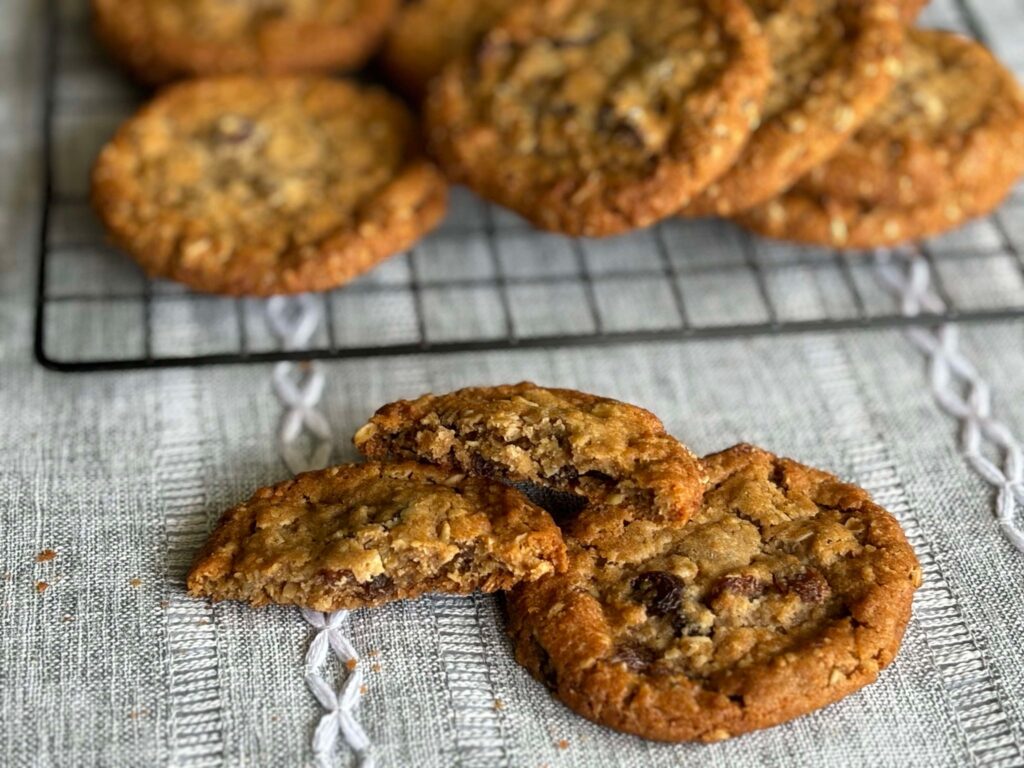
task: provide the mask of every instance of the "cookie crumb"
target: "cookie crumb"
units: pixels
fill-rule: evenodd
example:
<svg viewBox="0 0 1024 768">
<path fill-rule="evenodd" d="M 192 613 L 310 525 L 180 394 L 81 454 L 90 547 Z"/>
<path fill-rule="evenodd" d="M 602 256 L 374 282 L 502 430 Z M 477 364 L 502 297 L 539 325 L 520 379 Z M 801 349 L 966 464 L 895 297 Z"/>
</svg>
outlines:
<svg viewBox="0 0 1024 768">
<path fill-rule="evenodd" d="M 161 600 L 158 604 L 161 609 L 166 609 L 168 608 L 170 604 L 168 600 Z"/>
<path fill-rule="evenodd" d="M 66 615 L 62 616 L 62 621 L 67 622 L 73 621 L 75 617 L 69 614 L 64 614 Z"/>
<path fill-rule="evenodd" d="M 505 709 L 505 703 L 501 698 L 496 698 L 493 703 L 495 710 L 501 711 Z"/>
<path fill-rule="evenodd" d="M 380 672 L 381 670 L 381 666 L 379 663 L 375 663 L 371 666 L 371 670 L 374 672 Z"/>
<path fill-rule="evenodd" d="M 129 580 L 129 584 L 134 588 L 141 586 L 142 580 L 136 577 Z"/>
<path fill-rule="evenodd" d="M 35 560 L 37 563 L 41 563 L 50 561 L 54 559 L 57 555 L 56 551 L 49 549 L 45 549 L 36 554 Z"/>
<path fill-rule="evenodd" d="M 568 740 L 563 738 L 557 742 L 557 747 L 562 750 L 568 749 L 569 745 L 570 744 Z"/>
<path fill-rule="evenodd" d="M 368 691 L 368 687 L 366 684 L 362 684 L 359 689 L 359 693 L 362 695 L 366 695 Z"/>
<path fill-rule="evenodd" d="M 345 665 L 350 672 L 356 669 L 358 665 L 358 661 L 355 659 L 350 659 L 345 662 Z"/>
<path fill-rule="evenodd" d="M 39 593 L 43 593 L 49 588 L 50 584 L 45 581 L 37 581 L 35 585 L 36 591 Z"/>
<path fill-rule="evenodd" d="M 370 649 L 366 655 L 371 658 L 376 658 L 380 656 L 381 652 L 376 649 Z"/>
</svg>

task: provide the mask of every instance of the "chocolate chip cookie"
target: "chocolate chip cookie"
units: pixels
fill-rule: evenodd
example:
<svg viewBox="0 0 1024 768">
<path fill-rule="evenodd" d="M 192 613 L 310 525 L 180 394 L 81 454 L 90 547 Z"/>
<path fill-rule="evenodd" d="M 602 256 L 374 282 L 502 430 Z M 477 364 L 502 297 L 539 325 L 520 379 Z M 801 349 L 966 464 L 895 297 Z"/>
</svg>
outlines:
<svg viewBox="0 0 1024 768">
<path fill-rule="evenodd" d="M 245 601 L 257 606 L 272 603 L 303 606 L 324 611 L 372 606 L 433 592 L 458 594 L 505 589 L 524 580 L 533 580 L 565 568 L 565 549 L 561 534 L 548 514 L 525 499 L 521 494 L 496 482 L 447 473 L 439 469 L 411 464 L 338 466 L 300 475 L 293 480 L 258 491 L 250 500 L 226 512 L 196 560 L 187 580 L 191 595 Z"/>
<path fill-rule="evenodd" d="M 451 61 L 470 52 L 480 40 L 515 4 L 514 0 L 416 0 L 402 7 L 388 34 L 382 54 L 382 62 L 389 77 L 401 90 L 418 101 L 425 95 L 428 83 Z"/>
<path fill-rule="evenodd" d="M 397 7 L 397 0 L 180 0 L 93 0 L 95 29 L 104 46 L 141 81 L 154 84 L 185 77 L 240 73 L 288 74 L 357 69 L 368 59 L 379 43 Z"/>
<path fill-rule="evenodd" d="M 828 474 L 749 446 L 739 446 L 703 459 L 711 481 L 701 508 L 684 527 L 668 527 L 644 521 L 607 529 L 568 525 L 569 570 L 514 589 L 508 600 L 509 627 L 518 660 L 572 710 L 599 723 L 647 738 L 668 741 L 715 741 L 777 724 L 836 701 L 874 681 L 895 656 L 911 611 L 912 595 L 921 582 L 920 567 L 898 523 L 863 491 Z"/>
<path fill-rule="evenodd" d="M 604 236 L 647 225 L 676 212 L 733 161 L 760 116 L 760 106 L 771 72 L 764 36 L 743 0 L 699 0 L 684 4 L 650 0 L 559 0 L 521 5 L 485 36 L 472 55 L 447 69 L 433 84 L 425 106 L 431 146 L 450 176 L 467 184 L 485 197 L 515 210 L 541 228 L 577 235 Z"/>
<path fill-rule="evenodd" d="M 164 91 L 125 124 L 102 151 L 93 170 L 92 187 L 93 204 L 112 237 L 152 275 L 183 282 L 197 291 L 238 295 L 264 295 L 325 290 L 342 284 L 410 246 L 439 222 L 446 208 L 446 184 L 437 169 L 421 157 L 414 120 L 402 103 L 378 89 L 327 79 L 235 77 L 183 82 Z"/>
<path fill-rule="evenodd" d="M 980 44 L 950 32 L 912 29 L 909 33 L 903 76 L 885 103 L 848 144 L 827 163 L 808 174 L 789 193 L 738 218 L 741 223 L 755 231 L 770 236 L 839 247 L 864 248 L 895 244 L 948 230 L 973 217 L 986 214 L 999 204 L 1024 170 L 1024 98 L 1013 76 Z"/>
<path fill-rule="evenodd" d="M 762 121 L 730 170 L 716 180 L 682 213 L 687 216 L 730 215 L 770 199 L 797 181 L 803 174 L 835 153 L 884 99 L 899 72 L 903 28 L 892 0 L 752 0 L 750 4 L 765 30 L 775 74 L 765 102 Z"/>
<path fill-rule="evenodd" d="M 526 382 L 515 385 L 469 388 L 442 395 L 426 395 L 415 400 L 394 402 L 381 408 L 355 436 L 356 447 L 370 459 L 413 459 L 434 464 L 448 471 L 468 473 L 514 483 L 533 483 L 558 492 L 578 494 L 587 502 L 587 515 L 658 520 L 675 526 L 685 521 L 698 506 L 707 480 L 699 461 L 682 445 L 666 433 L 662 424 L 652 413 L 632 405 L 571 390 L 542 388 Z"/>
</svg>

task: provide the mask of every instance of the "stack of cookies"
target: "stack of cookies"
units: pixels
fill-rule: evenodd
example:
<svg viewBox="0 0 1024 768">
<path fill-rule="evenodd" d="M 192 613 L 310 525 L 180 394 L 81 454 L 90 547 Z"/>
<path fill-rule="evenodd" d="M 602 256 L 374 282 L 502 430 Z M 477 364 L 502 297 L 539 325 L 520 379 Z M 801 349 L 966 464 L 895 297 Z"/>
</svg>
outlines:
<svg viewBox="0 0 1024 768">
<path fill-rule="evenodd" d="M 831 703 L 872 682 L 897 653 L 921 576 L 916 558 L 896 520 L 860 490 L 827 474 L 745 444 L 699 459 L 668 434 L 658 418 L 643 408 L 583 393 L 524 384 L 468 389 L 385 405 L 354 437 L 367 462 L 310 473 L 257 493 L 247 502 L 226 512 L 194 564 L 187 583 L 195 596 L 303 606 L 325 611 L 366 607 L 434 592 L 457 594 L 506 590 L 508 625 L 517 660 L 571 709 L 600 724 L 651 739 L 667 741 L 715 741 L 786 721 Z"/>
<path fill-rule="evenodd" d="M 167 88 L 122 127 L 100 156 L 92 177 L 94 203 L 111 236 L 150 272 L 213 293 L 262 295 L 329 289 L 344 283 L 429 233 L 445 214 L 446 180 L 460 182 L 547 230 L 580 236 L 608 236 L 644 227 L 671 216 L 725 216 L 765 235 L 840 248 L 874 248 L 935 235 L 994 209 L 1024 171 L 1024 98 L 1012 75 L 979 44 L 948 32 L 909 29 L 923 0 L 415 0 L 400 7 L 395 0 L 186 0 L 93 0 L 98 35 L 137 78 L 152 84 L 195 78 Z M 423 107 L 422 131 L 406 106 L 380 88 L 322 76 L 361 67 L 380 48 L 381 71 L 407 98 Z"/>
</svg>

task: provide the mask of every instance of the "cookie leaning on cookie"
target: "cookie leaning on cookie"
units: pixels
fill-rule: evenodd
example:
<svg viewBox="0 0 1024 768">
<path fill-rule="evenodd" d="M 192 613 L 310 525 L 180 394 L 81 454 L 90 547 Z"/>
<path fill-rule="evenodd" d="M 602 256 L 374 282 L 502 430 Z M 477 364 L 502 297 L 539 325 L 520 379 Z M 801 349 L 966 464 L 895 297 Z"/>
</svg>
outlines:
<svg viewBox="0 0 1024 768">
<path fill-rule="evenodd" d="M 896 244 L 940 233 L 994 209 L 1024 171 L 1024 97 L 1014 77 L 980 44 L 952 33 L 934 30 L 910 30 L 903 76 L 881 108 L 829 162 L 811 172 L 783 196 L 736 217 L 739 223 L 760 234 L 802 242 L 849 248 L 868 248 Z"/>
<path fill-rule="evenodd" d="M 355 445 L 366 457 L 377 460 L 413 460 L 433 464 L 451 472 L 464 472 L 514 483 L 532 483 L 557 491 L 579 494 L 588 501 L 587 515 L 657 520 L 667 525 L 680 525 L 697 509 L 707 480 L 697 457 L 666 432 L 658 417 L 637 406 L 572 390 L 544 388 L 525 382 L 515 385 L 467 388 L 443 395 L 428 394 L 414 400 L 395 402 L 382 407 L 355 435 Z"/>
<path fill-rule="evenodd" d="M 151 275 L 179 281 L 198 291 L 236 295 L 263 295 L 325 290 L 342 284 L 411 245 L 440 222 L 446 208 L 447 185 L 435 167 L 421 156 L 413 117 L 401 102 L 379 89 L 323 78 L 260 78 L 241 76 L 191 81 L 169 87 L 124 124 L 97 158 L 92 177 L 92 200 L 97 213 L 111 235 Z"/>
<path fill-rule="evenodd" d="M 518 660 L 572 710 L 596 722 L 647 738 L 668 741 L 715 741 L 787 721 L 838 700 L 875 680 L 897 653 L 921 576 L 919 565 L 897 522 L 859 489 L 826 474 L 746 445 L 704 458 L 711 482 L 701 507 L 684 527 L 666 527 L 643 521 L 601 530 L 582 517 L 568 523 L 569 570 L 514 589 L 508 600 L 509 627 Z"/>
<path fill-rule="evenodd" d="M 429 81 L 439 74 L 448 63 L 471 51 L 487 31 L 515 6 L 517 0 L 415 0 L 401 8 L 387 36 L 381 58 L 385 72 L 403 93 L 418 101 L 426 94 Z"/>
<path fill-rule="evenodd" d="M 410 464 L 383 465 L 368 463 L 305 473 L 290 481 L 258 491 L 250 500 L 226 512 L 195 561 L 187 580 L 190 593 L 196 596 L 247 601 L 257 606 L 271 603 L 303 606 L 325 611 L 371 606 L 433 592 L 459 594 L 506 589 L 523 580 L 532 580 L 565 568 L 565 549 L 560 532 L 548 514 L 515 491 L 492 481 L 450 474 L 436 468 Z"/>
<path fill-rule="evenodd" d="M 892 0 L 751 0 L 750 4 L 765 30 L 775 74 L 764 105 L 762 121 L 732 166 L 680 213 L 685 216 L 731 215 L 772 198 L 841 147 L 886 96 L 899 72 L 903 28 Z"/>
<path fill-rule="evenodd" d="M 274 0 L 273 4 L 248 2 L 226 3 L 220 0 L 92 0 L 95 31 L 110 53 L 142 81 L 153 85 L 185 77 L 242 73 L 286 74 L 357 70 L 375 50 L 398 6 L 397 0 Z"/>
<path fill-rule="evenodd" d="M 605 236 L 644 226 L 675 213 L 733 161 L 760 116 L 760 107 L 771 72 L 764 37 L 743 0 L 700 0 L 683 4 L 651 0 L 557 0 L 520 5 L 486 35 L 469 57 L 450 65 L 432 84 L 425 108 L 429 144 L 447 172 L 486 198 L 509 207 L 542 228 L 578 235 Z"/>
</svg>

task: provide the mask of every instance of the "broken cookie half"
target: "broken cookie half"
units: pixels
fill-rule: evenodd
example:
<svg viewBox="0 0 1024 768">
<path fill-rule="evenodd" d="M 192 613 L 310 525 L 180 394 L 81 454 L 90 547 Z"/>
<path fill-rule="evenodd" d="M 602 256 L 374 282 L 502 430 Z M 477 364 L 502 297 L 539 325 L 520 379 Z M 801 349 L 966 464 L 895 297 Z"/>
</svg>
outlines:
<svg viewBox="0 0 1024 768">
<path fill-rule="evenodd" d="M 562 536 L 549 514 L 516 491 L 497 482 L 410 463 L 387 464 L 369 463 L 334 467 L 297 476 L 294 480 L 259 490 L 248 501 L 226 512 L 197 558 L 188 577 L 188 590 L 195 596 L 246 601 L 257 606 L 271 603 L 297 605 L 325 611 L 371 606 L 430 593 L 493 592 L 566 569 L 566 551 Z"/>
</svg>

